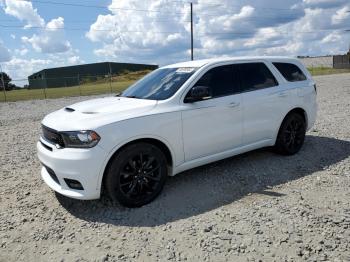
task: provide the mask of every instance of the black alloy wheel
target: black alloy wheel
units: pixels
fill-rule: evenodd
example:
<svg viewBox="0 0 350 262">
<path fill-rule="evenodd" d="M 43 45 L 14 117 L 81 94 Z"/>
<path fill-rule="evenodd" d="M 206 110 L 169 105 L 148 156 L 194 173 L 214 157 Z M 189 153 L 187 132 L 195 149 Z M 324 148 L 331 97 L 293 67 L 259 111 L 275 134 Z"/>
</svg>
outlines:
<svg viewBox="0 0 350 262">
<path fill-rule="evenodd" d="M 285 155 L 292 155 L 298 152 L 301 148 L 303 144 L 305 138 L 306 128 L 306 124 L 303 116 L 299 114 L 295 113 L 290 113 L 292 114 L 287 115 L 282 124 L 280 128 L 276 143 L 275 148 L 277 152 Z"/>
<path fill-rule="evenodd" d="M 105 186 L 111 198 L 118 201 L 123 205 L 129 207 L 138 207 L 146 204 L 152 201 L 161 191 L 164 185 L 167 175 L 167 164 L 166 159 L 162 151 L 152 144 L 144 143 L 138 143 L 126 147 L 119 152 L 112 163 L 107 173 L 106 182 Z"/>
<path fill-rule="evenodd" d="M 124 165 L 121 170 L 121 174 L 119 177 L 119 185 L 122 192 L 128 197 L 135 199 L 146 196 L 153 193 L 158 186 L 161 180 L 160 165 L 155 157 L 144 153 L 140 151 L 140 154 L 134 156 L 129 159 Z"/>
</svg>

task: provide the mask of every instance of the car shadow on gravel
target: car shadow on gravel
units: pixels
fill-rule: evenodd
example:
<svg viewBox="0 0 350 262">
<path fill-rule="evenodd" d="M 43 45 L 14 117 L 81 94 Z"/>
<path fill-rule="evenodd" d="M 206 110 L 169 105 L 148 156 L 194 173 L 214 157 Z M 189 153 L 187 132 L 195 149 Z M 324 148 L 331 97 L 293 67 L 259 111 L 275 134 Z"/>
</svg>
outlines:
<svg viewBox="0 0 350 262">
<path fill-rule="evenodd" d="M 169 177 L 162 193 L 154 202 L 140 208 L 130 209 L 113 203 L 104 196 L 101 200 L 89 201 L 73 200 L 57 194 L 57 199 L 66 210 L 76 217 L 89 222 L 100 222 L 115 225 L 141 227 L 147 227 L 161 225 L 181 219 L 186 219 L 207 212 L 238 200 L 250 193 L 258 193 L 273 197 L 283 197 L 283 194 L 270 190 L 271 187 L 304 177 L 326 168 L 341 161 L 350 155 L 350 142 L 333 138 L 308 135 L 301 151 L 297 155 L 285 157 L 275 154 L 269 150 L 259 150 L 223 160 L 187 171 L 174 177 Z"/>
</svg>

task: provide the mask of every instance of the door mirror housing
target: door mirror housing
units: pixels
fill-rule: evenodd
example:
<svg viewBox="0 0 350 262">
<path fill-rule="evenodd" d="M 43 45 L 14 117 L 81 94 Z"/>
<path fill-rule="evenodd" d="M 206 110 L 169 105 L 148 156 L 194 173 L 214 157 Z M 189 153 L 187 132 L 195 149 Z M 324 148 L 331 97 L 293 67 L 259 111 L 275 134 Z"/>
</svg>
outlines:
<svg viewBox="0 0 350 262">
<path fill-rule="evenodd" d="M 187 103 L 191 103 L 204 100 L 211 98 L 210 89 L 209 87 L 205 86 L 193 86 L 185 98 L 184 102 Z"/>
</svg>

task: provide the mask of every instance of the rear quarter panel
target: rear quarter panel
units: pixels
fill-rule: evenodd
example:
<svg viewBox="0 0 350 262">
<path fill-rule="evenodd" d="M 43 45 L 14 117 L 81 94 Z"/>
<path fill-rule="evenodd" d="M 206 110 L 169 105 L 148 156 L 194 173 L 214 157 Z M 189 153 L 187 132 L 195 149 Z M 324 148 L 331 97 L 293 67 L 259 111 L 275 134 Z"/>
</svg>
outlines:
<svg viewBox="0 0 350 262">
<path fill-rule="evenodd" d="M 302 71 L 307 78 L 305 81 L 290 82 L 286 81 L 277 69 L 275 69 L 275 73 L 278 74 L 280 79 L 283 79 L 284 84 L 289 86 L 288 87 L 291 91 L 291 95 L 290 105 L 287 111 L 283 115 L 283 116 L 280 120 L 280 125 L 287 113 L 296 108 L 301 108 L 306 112 L 307 130 L 309 130 L 313 125 L 316 119 L 317 113 L 317 95 L 314 89 L 314 85 L 315 83 L 310 73 L 301 62 L 297 59 L 285 59 L 287 60 L 275 61 L 271 62 L 282 62 L 294 64 L 298 66 Z M 277 138 L 278 129 L 275 135 Z"/>
<path fill-rule="evenodd" d="M 297 101 L 296 99 L 297 106 L 304 109 L 306 113 L 307 121 L 307 130 L 310 130 L 314 124 L 316 120 L 318 107 L 317 102 L 317 94 L 315 90 L 314 85 L 316 84 L 311 75 L 304 65 L 298 60 L 296 58 L 295 63 L 303 72 L 306 75 L 307 79 L 306 81 L 298 82 L 296 83 L 300 83 L 300 85 L 297 92 Z"/>
</svg>

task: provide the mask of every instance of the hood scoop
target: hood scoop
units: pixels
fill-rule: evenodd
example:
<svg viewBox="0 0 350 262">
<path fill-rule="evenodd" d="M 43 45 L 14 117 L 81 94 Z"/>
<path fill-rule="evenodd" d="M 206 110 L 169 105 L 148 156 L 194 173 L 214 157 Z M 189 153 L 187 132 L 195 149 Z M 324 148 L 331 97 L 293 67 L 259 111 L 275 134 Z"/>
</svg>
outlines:
<svg viewBox="0 0 350 262">
<path fill-rule="evenodd" d="M 65 109 L 64 110 L 68 112 L 73 112 L 76 110 L 74 109 L 69 107 L 65 107 Z"/>
</svg>

